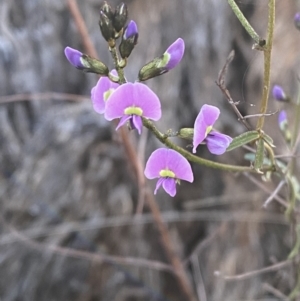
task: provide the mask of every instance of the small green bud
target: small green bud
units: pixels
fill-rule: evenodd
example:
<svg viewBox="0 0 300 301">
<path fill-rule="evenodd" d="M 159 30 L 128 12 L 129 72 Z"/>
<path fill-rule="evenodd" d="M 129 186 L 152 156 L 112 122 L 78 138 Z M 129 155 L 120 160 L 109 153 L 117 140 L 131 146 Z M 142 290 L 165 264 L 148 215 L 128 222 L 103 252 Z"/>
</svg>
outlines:
<svg viewBox="0 0 300 301">
<path fill-rule="evenodd" d="M 116 8 L 113 20 L 113 25 L 115 29 L 115 30 L 118 34 L 124 27 L 127 21 L 128 14 L 127 5 L 124 3 L 120 3 Z"/>
<path fill-rule="evenodd" d="M 119 46 L 119 48 L 120 54 L 123 59 L 128 58 L 134 48 L 137 43 L 138 37 L 138 33 L 137 26 L 135 22 L 131 20 L 128 25 L 124 31 L 122 38 L 122 40 Z"/>
<path fill-rule="evenodd" d="M 100 17 L 99 24 L 102 35 L 107 42 L 109 42 L 114 39 L 114 37 L 115 31 L 113 26 L 112 21 L 104 12 L 105 11 L 100 10 Z"/>
<path fill-rule="evenodd" d="M 101 9 L 110 20 L 112 21 L 114 17 L 114 13 L 112 8 L 105 0 L 103 4 L 101 7 Z"/>
<path fill-rule="evenodd" d="M 109 70 L 107 66 L 99 60 L 91 57 L 87 55 L 83 54 L 81 58 L 80 59 L 81 62 L 84 67 L 84 71 L 98 74 L 104 76 L 108 76 L 109 72 Z"/>
<path fill-rule="evenodd" d="M 194 128 L 183 128 L 181 129 L 180 129 L 177 136 L 180 138 L 181 138 L 189 140 L 193 140 L 194 132 Z"/>
</svg>

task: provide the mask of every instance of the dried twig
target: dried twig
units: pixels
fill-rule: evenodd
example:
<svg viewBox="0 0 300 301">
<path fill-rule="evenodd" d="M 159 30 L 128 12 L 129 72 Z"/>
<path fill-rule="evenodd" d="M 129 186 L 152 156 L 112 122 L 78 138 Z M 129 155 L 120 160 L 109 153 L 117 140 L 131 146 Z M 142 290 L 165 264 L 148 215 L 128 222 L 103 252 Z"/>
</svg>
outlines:
<svg viewBox="0 0 300 301">
<path fill-rule="evenodd" d="M 228 101 L 234 111 L 238 117 L 238 120 L 240 120 L 248 130 L 252 130 L 251 129 L 250 125 L 246 122 L 244 117 L 239 110 L 236 105 L 237 103 L 233 101 L 233 100 L 226 86 L 225 79 L 225 78 L 227 74 L 229 64 L 231 63 L 233 59 L 235 54 L 234 50 L 232 50 L 227 58 L 224 66 L 223 67 L 220 71 L 218 77 L 218 81 L 216 81 L 216 84 L 220 89 Z"/>
<path fill-rule="evenodd" d="M 263 205 L 264 208 L 266 208 L 271 201 L 277 196 L 281 189 L 286 183 L 285 179 L 284 181 L 283 179 L 278 185 L 276 188 L 268 198 Z"/>
<path fill-rule="evenodd" d="M 293 259 L 289 259 L 275 264 L 271 266 L 256 270 L 242 274 L 235 275 L 231 276 L 223 275 L 222 272 L 218 271 L 215 271 L 215 276 L 221 277 L 223 279 L 227 281 L 236 281 L 243 280 L 265 273 L 277 271 L 283 268 L 287 267 L 292 264 L 293 264 L 294 260 L 296 260 L 300 258 L 300 256 L 297 256 L 297 257 Z"/>
</svg>

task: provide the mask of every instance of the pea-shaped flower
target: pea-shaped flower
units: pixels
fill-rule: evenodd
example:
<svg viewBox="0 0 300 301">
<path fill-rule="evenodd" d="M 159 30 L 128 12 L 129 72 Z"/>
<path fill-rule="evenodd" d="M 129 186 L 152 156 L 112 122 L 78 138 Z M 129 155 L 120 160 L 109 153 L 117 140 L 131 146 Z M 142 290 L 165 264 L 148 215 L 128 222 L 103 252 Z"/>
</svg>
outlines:
<svg viewBox="0 0 300 301">
<path fill-rule="evenodd" d="M 159 98 L 157 96 L 150 88 L 143 84 L 137 82 L 135 83 L 126 83 L 118 87 L 111 95 L 106 103 L 105 112 L 105 118 L 110 121 L 117 118 L 121 118 L 119 123 L 116 129 L 117 130 L 123 125 L 127 122 L 129 122 L 132 129 L 137 129 L 140 135 L 142 130 L 143 125 L 142 121 L 142 117 L 156 121 L 160 119 L 161 115 L 161 106 Z"/>
<path fill-rule="evenodd" d="M 205 104 L 202 107 L 195 121 L 194 127 L 193 144 L 193 153 L 195 153 L 198 145 L 205 142 L 209 150 L 213 154 L 220 155 L 224 153 L 229 145 L 233 139 L 226 135 L 213 130 L 213 126 L 216 121 L 219 117 L 220 111 L 217 107 Z"/>
<path fill-rule="evenodd" d="M 98 81 L 95 87 L 92 88 L 91 93 L 91 97 L 94 109 L 97 113 L 102 114 L 105 112 L 105 108 L 106 102 L 110 96 L 115 90 L 120 85 L 117 83 L 115 83 L 111 81 L 108 77 L 101 77 Z M 116 76 L 118 75 L 114 69 L 111 73 Z"/>
<path fill-rule="evenodd" d="M 287 97 L 282 87 L 278 85 L 274 85 L 272 90 L 272 94 L 274 98 L 275 99 L 279 101 L 286 101 L 287 99 Z"/>
<path fill-rule="evenodd" d="M 147 178 L 150 179 L 158 178 L 154 194 L 156 194 L 161 185 L 170 196 L 174 197 L 176 193 L 176 184 L 181 182 L 179 180 L 184 180 L 192 183 L 194 179 L 192 170 L 190 165 L 186 158 L 177 152 L 170 149 L 161 148 L 154 151 L 150 156 L 146 164 L 144 173 Z"/>
</svg>

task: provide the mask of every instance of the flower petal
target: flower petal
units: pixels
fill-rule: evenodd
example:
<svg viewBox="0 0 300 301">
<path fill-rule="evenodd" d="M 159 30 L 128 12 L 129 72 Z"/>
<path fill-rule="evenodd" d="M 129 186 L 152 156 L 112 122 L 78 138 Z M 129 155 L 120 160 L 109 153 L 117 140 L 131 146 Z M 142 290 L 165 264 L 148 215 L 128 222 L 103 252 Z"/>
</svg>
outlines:
<svg viewBox="0 0 300 301">
<path fill-rule="evenodd" d="M 164 182 L 165 178 L 159 178 L 159 179 L 156 184 L 156 187 L 154 193 L 155 195 L 162 184 Z"/>
<path fill-rule="evenodd" d="M 168 149 L 167 160 L 166 158 L 167 164 L 167 169 L 172 170 L 170 171 L 174 172 L 176 178 L 179 179 L 185 180 L 189 182 L 193 182 L 194 179 L 192 169 L 190 164 L 187 159 L 180 154 L 178 152 L 171 149 Z"/>
<path fill-rule="evenodd" d="M 134 106 L 139 107 L 143 110 L 143 116 L 150 119 L 155 120 L 160 119 L 161 115 L 161 107 L 159 99 L 156 95 L 150 88 L 143 84 L 139 83 L 127 83 L 118 87 L 112 95 L 106 105 L 105 114 L 105 118 L 108 120 L 112 120 L 116 118 L 122 117 L 126 108 Z"/>
<path fill-rule="evenodd" d="M 209 133 L 205 140 L 208 148 L 211 153 L 216 155 L 220 155 L 226 152 L 226 150 L 232 141 L 233 140 L 230 136 L 214 131 L 213 131 Z"/>
<path fill-rule="evenodd" d="M 185 48 L 185 45 L 183 39 L 179 38 L 176 41 L 170 45 L 164 54 L 165 55 L 167 55 L 169 59 L 167 63 L 164 67 L 164 68 L 168 70 L 168 71 L 174 68 L 181 60 L 183 56 Z"/>
<path fill-rule="evenodd" d="M 140 116 L 134 115 L 133 114 L 131 121 L 132 119 L 133 128 L 137 129 L 138 133 L 141 134 L 143 126 L 142 120 Z"/>
<path fill-rule="evenodd" d="M 172 197 L 174 197 L 176 194 L 176 182 L 174 178 L 164 178 L 164 181 L 162 183 L 164 190 Z"/>
<path fill-rule="evenodd" d="M 182 155 L 175 151 L 170 149 L 161 148 L 154 151 L 150 156 L 146 164 L 145 172 L 145 176 L 149 179 L 160 177 L 160 170 L 168 169 L 174 173 L 176 178 L 188 181 L 192 183 L 194 179 L 193 177 L 193 173 L 190 165 L 186 158 L 185 159 Z"/>
<path fill-rule="evenodd" d="M 82 56 L 84 54 L 79 51 L 70 47 L 66 47 L 64 51 L 66 57 L 70 63 L 74 66 L 79 69 L 83 69 L 84 67 L 80 59 Z"/>
<path fill-rule="evenodd" d="M 97 113 L 102 114 L 104 113 L 105 109 L 106 102 L 114 90 L 115 89 L 119 86 L 119 84 L 112 82 L 109 78 L 105 77 L 101 77 L 98 81 L 96 85 L 91 91 L 91 97 L 94 109 Z"/>
<path fill-rule="evenodd" d="M 116 131 L 117 130 L 122 126 L 133 117 L 130 115 L 124 115 L 120 120 L 118 126 L 116 127 Z"/>
<path fill-rule="evenodd" d="M 149 156 L 148 161 L 147 161 L 144 173 L 147 178 L 150 179 L 159 178 L 160 176 L 160 171 L 166 168 L 167 162 L 166 164 L 166 160 L 168 155 L 168 149 L 164 148 L 160 148 L 156 150 Z"/>
<path fill-rule="evenodd" d="M 193 153 L 195 153 L 197 148 L 199 144 L 203 142 L 207 135 L 207 128 L 213 125 L 219 117 L 220 111 L 217 107 L 204 104 L 206 105 L 203 105 L 195 121 L 194 127 L 193 146 Z"/>
</svg>

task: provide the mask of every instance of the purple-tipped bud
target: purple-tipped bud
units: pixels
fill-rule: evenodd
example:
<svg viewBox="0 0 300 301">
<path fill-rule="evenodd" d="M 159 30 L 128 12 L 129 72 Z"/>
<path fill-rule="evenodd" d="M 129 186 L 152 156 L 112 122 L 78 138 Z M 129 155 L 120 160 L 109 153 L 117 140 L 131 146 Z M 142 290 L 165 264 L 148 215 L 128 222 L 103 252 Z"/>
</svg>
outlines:
<svg viewBox="0 0 300 301">
<path fill-rule="evenodd" d="M 287 114 L 285 110 L 283 110 L 279 112 L 278 119 L 278 124 L 281 131 L 282 132 L 285 139 L 287 143 L 290 143 L 291 141 L 291 136 L 292 138 L 291 131 L 289 129 L 288 123 Z"/>
<path fill-rule="evenodd" d="M 70 47 L 66 47 L 64 51 L 66 57 L 70 63 L 74 66 L 79 69 L 83 69 L 85 68 L 81 61 L 81 58 L 83 54 L 79 51 Z"/>
<path fill-rule="evenodd" d="M 179 38 L 172 44 L 171 44 L 162 56 L 156 58 L 150 62 L 145 65 L 140 69 L 138 77 L 141 82 L 146 80 L 163 74 L 174 68 L 181 60 L 183 56 L 184 52 L 185 46 L 183 39 Z"/>
<path fill-rule="evenodd" d="M 287 124 L 287 114 L 285 110 L 283 110 L 279 112 L 278 119 L 278 123 L 281 130 L 284 130 L 286 128 Z"/>
<path fill-rule="evenodd" d="M 129 39 L 134 36 L 137 36 L 138 34 L 137 23 L 136 25 L 135 21 L 131 20 L 127 26 L 125 30 L 123 35 L 123 39 L 127 40 L 128 39 Z"/>
<path fill-rule="evenodd" d="M 275 85 L 272 90 L 272 94 L 275 99 L 279 101 L 287 101 L 287 97 L 285 93 L 284 92 L 282 87 L 278 85 Z"/>
<path fill-rule="evenodd" d="M 182 58 L 184 53 L 185 47 L 184 41 L 180 38 L 179 38 L 172 44 L 171 44 L 164 54 L 164 57 L 162 62 L 161 65 L 162 66 L 168 70 L 170 70 L 174 68 L 180 62 Z"/>
<path fill-rule="evenodd" d="M 131 20 L 126 28 L 122 37 L 122 40 L 120 44 L 119 49 L 121 56 L 123 59 L 128 58 L 134 48 L 137 43 L 138 37 L 138 31 L 136 23 L 132 20 Z"/>
<path fill-rule="evenodd" d="M 295 26 L 299 31 L 300 29 L 300 13 L 298 13 L 300 12 L 296 13 L 294 17 L 294 22 Z"/>
</svg>

